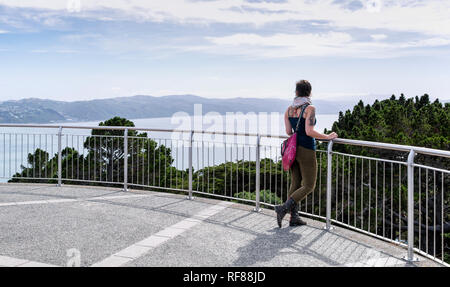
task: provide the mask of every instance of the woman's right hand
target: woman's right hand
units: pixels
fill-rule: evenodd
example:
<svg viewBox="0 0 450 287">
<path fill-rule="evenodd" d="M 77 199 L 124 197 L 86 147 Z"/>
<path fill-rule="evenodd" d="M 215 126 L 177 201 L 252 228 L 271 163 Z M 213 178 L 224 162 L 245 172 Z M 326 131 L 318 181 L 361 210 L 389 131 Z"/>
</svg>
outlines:
<svg viewBox="0 0 450 287">
<path fill-rule="evenodd" d="M 333 140 L 337 138 L 339 136 L 334 132 L 332 132 L 332 133 L 328 135 L 328 140 Z"/>
</svg>

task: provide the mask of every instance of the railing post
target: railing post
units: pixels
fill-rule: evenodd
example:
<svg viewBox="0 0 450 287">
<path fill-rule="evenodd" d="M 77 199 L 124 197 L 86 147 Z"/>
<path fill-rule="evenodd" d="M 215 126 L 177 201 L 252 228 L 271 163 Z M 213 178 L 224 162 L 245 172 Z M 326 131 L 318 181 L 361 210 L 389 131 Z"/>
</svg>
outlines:
<svg viewBox="0 0 450 287">
<path fill-rule="evenodd" d="M 327 230 L 331 230 L 332 229 L 331 224 L 331 204 L 332 184 L 332 153 L 333 141 L 329 141 L 328 143 L 327 154 L 327 180 L 326 201 L 326 225 L 325 229 Z"/>
<path fill-rule="evenodd" d="M 193 191 L 193 165 L 192 161 L 193 155 L 193 141 L 194 131 L 191 131 L 190 133 L 189 146 L 188 158 L 189 172 L 189 192 L 188 199 L 191 200 L 193 199 L 192 193 Z"/>
<path fill-rule="evenodd" d="M 124 133 L 124 173 L 124 192 L 127 192 L 128 178 L 128 130 L 129 129 L 125 128 Z"/>
<path fill-rule="evenodd" d="M 408 157 L 407 167 L 408 193 L 407 207 L 408 206 L 407 214 L 408 222 L 408 236 L 407 234 L 408 240 L 408 248 L 407 255 L 405 259 L 410 262 L 419 260 L 416 258 L 414 258 L 414 199 L 414 164 L 415 152 L 412 148 Z"/>
<path fill-rule="evenodd" d="M 256 192 L 256 198 L 255 200 L 256 202 L 254 211 L 259 212 L 260 210 L 260 136 L 258 133 L 257 137 L 256 146 L 256 186 L 255 194 Z"/>
<path fill-rule="evenodd" d="M 57 186 L 60 187 L 61 187 L 62 183 L 62 128 L 60 125 L 58 132 L 58 182 Z"/>
</svg>

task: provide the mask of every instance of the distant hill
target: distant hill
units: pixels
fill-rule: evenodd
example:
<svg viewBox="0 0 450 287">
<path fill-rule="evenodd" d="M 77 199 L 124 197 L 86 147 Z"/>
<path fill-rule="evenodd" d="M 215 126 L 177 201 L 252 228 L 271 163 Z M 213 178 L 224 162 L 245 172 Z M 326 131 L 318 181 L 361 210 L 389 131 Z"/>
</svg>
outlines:
<svg viewBox="0 0 450 287">
<path fill-rule="evenodd" d="M 117 116 L 129 119 L 164 117 L 170 117 L 176 112 L 185 112 L 192 115 L 194 111 L 194 104 L 203 104 L 203 113 L 214 111 L 223 114 L 230 112 L 240 112 L 244 113 L 253 112 L 278 112 L 283 113 L 291 101 L 283 99 L 236 98 L 228 99 L 212 99 L 189 95 L 178 95 L 158 97 L 138 95 L 138 96 L 69 102 L 32 98 L 15 101 L 7 101 L 0 103 L 0 123 L 41 123 L 64 122 L 101 121 Z M 354 102 L 336 102 L 321 100 L 313 100 L 319 114 L 332 114 L 351 107 Z"/>
</svg>

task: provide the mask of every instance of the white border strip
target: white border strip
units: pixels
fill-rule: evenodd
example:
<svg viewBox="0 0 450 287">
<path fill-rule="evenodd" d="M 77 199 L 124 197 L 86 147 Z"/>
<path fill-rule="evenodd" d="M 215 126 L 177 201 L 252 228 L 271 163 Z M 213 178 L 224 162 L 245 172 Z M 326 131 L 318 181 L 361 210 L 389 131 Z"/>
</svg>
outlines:
<svg viewBox="0 0 450 287">
<path fill-rule="evenodd" d="M 146 197 L 150 197 L 153 195 L 139 194 L 135 194 L 133 195 L 128 195 L 106 196 L 90 197 L 86 198 L 64 199 L 41 200 L 30 201 L 16 202 L 6 202 L 0 203 L 0 207 L 11 206 L 29 205 L 46 204 L 64 203 L 73 202 L 91 201 L 100 200 L 122 199 L 133 198 Z"/>
<path fill-rule="evenodd" d="M 38 262 L 36 262 L 28 260 L 15 258 L 11 257 L 3 256 L 0 255 L 0 267 L 57 267 L 59 266 Z"/>
<path fill-rule="evenodd" d="M 408 263 L 404 261 L 393 257 L 380 257 L 378 258 L 373 258 L 363 261 L 358 262 L 348 263 L 343 266 L 347 267 L 385 267 L 404 266 Z"/>
</svg>

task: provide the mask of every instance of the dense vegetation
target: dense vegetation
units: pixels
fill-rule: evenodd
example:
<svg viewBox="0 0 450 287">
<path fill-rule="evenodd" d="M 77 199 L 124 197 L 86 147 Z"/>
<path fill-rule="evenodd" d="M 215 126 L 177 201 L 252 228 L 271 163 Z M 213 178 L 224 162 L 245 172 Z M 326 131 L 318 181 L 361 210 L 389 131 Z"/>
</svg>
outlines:
<svg viewBox="0 0 450 287">
<path fill-rule="evenodd" d="M 344 113 L 340 112 L 338 121 L 334 123 L 332 130 L 338 133 L 342 138 L 353 139 L 409 145 L 446 150 L 450 150 L 450 102 L 444 105 L 437 100 L 431 103 L 428 94 L 420 97 L 406 99 L 403 93 L 397 100 L 394 95 L 389 99 L 381 101 L 376 100 L 373 105 L 365 105 L 361 100 L 353 109 L 353 111 L 348 110 Z"/>
<path fill-rule="evenodd" d="M 405 166 L 399 164 L 386 164 L 368 159 L 360 159 L 346 155 L 361 155 L 373 158 L 391 159 L 397 162 L 406 162 L 408 153 L 336 144 L 332 149 L 342 154 L 333 156 L 333 176 L 332 218 L 368 231 L 397 240 L 406 240 L 407 175 Z M 176 192 L 188 189 L 188 171 L 175 169 L 173 152 L 170 147 L 150 139 L 146 133 L 128 132 L 128 153 L 123 150 L 123 131 L 105 130 L 94 130 L 91 136 L 86 138 L 83 146 L 87 153 L 67 147 L 62 152 L 62 178 L 84 179 L 90 182 L 65 180 L 64 183 L 113 185 L 122 183 L 124 175 L 123 168 L 124 160 L 128 161 L 128 182 L 134 184 L 134 188 L 144 188 L 149 185 L 165 188 Z M 372 105 L 366 105 L 361 101 L 351 110 L 339 113 L 339 118 L 331 128 L 343 138 L 373 141 L 426 147 L 450 151 L 450 104 L 443 104 L 438 101 L 430 102 L 428 95 L 407 99 L 402 95 L 398 100 L 394 95 L 388 100 L 377 101 Z M 416 243 L 423 251 L 436 249 L 436 255 L 442 254 L 442 245 L 444 245 L 446 260 L 450 260 L 449 176 L 442 173 L 415 168 L 415 211 L 416 237 L 429 238 L 428 245 L 425 240 Z M 256 197 L 255 191 L 256 161 L 241 160 L 236 162 L 229 162 L 194 170 L 193 185 L 195 190 L 210 194 L 252 200 Z M 286 197 L 286 192 L 289 185 L 289 174 L 282 171 L 281 162 L 266 157 L 260 161 L 261 201 L 272 204 L 281 203 Z M 38 149 L 28 156 L 28 165 L 10 181 L 34 181 L 44 173 L 55 182 L 57 177 L 57 154 L 51 156 L 45 151 Z M 303 209 L 316 214 L 325 214 L 324 195 L 326 188 L 326 178 L 318 177 L 315 194 L 302 203 Z M 441 158 L 418 155 L 415 162 L 449 170 L 449 161 Z M 134 126 L 133 122 L 119 117 L 100 123 L 100 126 Z M 326 168 L 326 157 L 317 155 L 324 175 Z M 326 149 L 325 143 L 319 148 Z"/>
<path fill-rule="evenodd" d="M 333 124 L 332 131 L 337 132 L 341 138 L 407 145 L 445 150 L 450 150 L 450 103 L 443 104 L 437 100 L 431 103 L 428 95 L 408 99 L 402 94 L 398 99 L 393 95 L 389 100 L 377 101 L 372 105 L 365 105 L 361 100 L 351 111 L 341 112 L 338 121 Z M 450 203 L 450 176 L 444 173 L 422 168 L 415 168 L 414 173 L 415 195 L 415 229 L 416 237 L 420 237 L 420 249 L 431 252 L 435 247 L 439 255 L 444 245 L 446 261 L 450 261 Z M 406 169 L 398 165 L 385 164 L 382 168 L 372 161 L 365 161 L 366 169 L 371 167 L 371 171 L 364 174 L 357 183 L 363 183 L 362 194 L 366 200 L 376 201 L 379 207 L 383 206 L 383 198 L 372 198 L 370 192 L 370 188 L 381 190 L 387 189 L 386 196 L 392 196 L 392 200 L 384 200 L 384 206 L 387 211 L 393 210 L 391 217 L 388 213 L 384 220 L 394 227 L 394 233 L 406 239 L 407 221 L 406 212 L 398 206 L 406 206 L 407 192 L 407 176 Z M 334 145 L 333 150 L 348 154 L 355 154 L 406 162 L 409 153 L 380 149 L 372 149 L 346 145 Z M 435 167 L 446 170 L 450 170 L 450 160 L 438 157 L 417 154 L 414 163 Z M 337 211 L 335 215 L 344 219 L 353 216 L 351 210 L 356 203 L 350 196 L 350 211 L 344 206 L 341 212 Z M 370 208 L 364 210 L 362 215 L 368 218 L 376 212 L 381 215 L 382 210 Z M 349 159 L 349 167 L 343 171 L 353 173 L 353 164 L 363 164 L 355 159 Z M 400 184 L 398 192 L 390 193 L 389 186 L 393 184 Z M 376 234 L 384 232 L 389 234 L 390 230 L 383 229 L 379 224 Z M 381 172 L 389 176 L 383 179 Z M 374 227 L 367 227 L 370 231 Z M 380 181 L 385 180 L 385 185 Z M 395 230 L 401 230 L 401 234 Z"/>
<path fill-rule="evenodd" d="M 450 150 L 450 103 L 443 104 L 437 100 L 430 102 L 429 96 L 426 94 L 420 97 L 406 99 L 403 93 L 397 100 L 394 95 L 389 99 L 381 101 L 376 100 L 373 105 L 365 105 L 361 100 L 352 110 L 348 110 L 344 113 L 340 111 L 338 121 L 333 124 L 332 131 L 337 132 L 341 138 L 362 140 L 397 144 L 431 148 L 443 150 Z M 400 152 L 393 152 L 384 150 L 374 149 L 370 150 L 352 146 L 338 145 L 333 149 L 344 152 L 358 154 L 366 154 L 375 155 L 384 158 L 392 158 L 405 161 L 408 154 Z M 450 168 L 450 160 L 438 159 L 419 155 L 415 162 L 425 163 L 438 166 L 446 169 Z"/>
<path fill-rule="evenodd" d="M 69 179 L 64 183 L 73 184 L 84 184 L 91 185 L 100 183 L 111 186 L 106 183 L 123 182 L 124 174 L 123 166 L 125 154 L 124 147 L 124 130 L 93 130 L 90 136 L 85 139 L 83 146 L 86 152 L 78 151 L 73 147 L 67 147 L 62 150 L 62 178 Z M 145 133 L 140 133 L 133 130 L 128 130 L 128 140 L 129 146 L 127 154 L 129 164 L 128 175 L 130 179 L 137 178 L 148 183 L 150 176 L 157 175 L 156 181 L 167 181 L 171 170 L 176 169 L 172 166 L 173 160 L 170 149 L 163 145 L 159 145 Z M 57 177 L 58 155 L 54 154 L 50 157 L 49 153 L 38 148 L 33 154 L 29 154 L 27 159 L 28 167 L 22 166 L 22 171 L 14 175 L 10 182 L 34 182 L 41 178 L 54 178 L 49 182 L 56 183 Z M 134 127 L 134 123 L 124 118 L 116 117 L 101 123 L 98 126 L 115 126 Z M 134 162 L 138 157 L 141 161 L 135 165 Z M 77 180 L 85 180 L 90 182 L 82 182 Z M 153 166 L 154 162 L 159 163 Z"/>
</svg>

